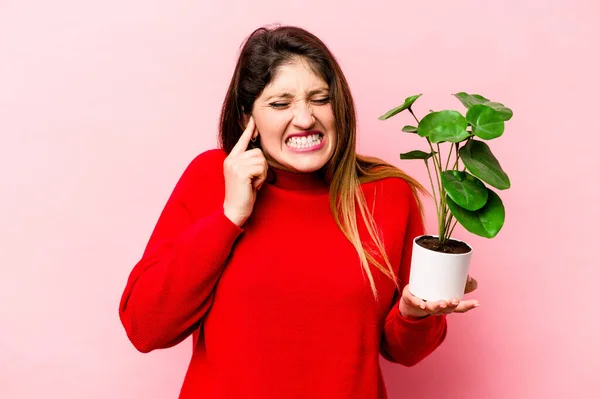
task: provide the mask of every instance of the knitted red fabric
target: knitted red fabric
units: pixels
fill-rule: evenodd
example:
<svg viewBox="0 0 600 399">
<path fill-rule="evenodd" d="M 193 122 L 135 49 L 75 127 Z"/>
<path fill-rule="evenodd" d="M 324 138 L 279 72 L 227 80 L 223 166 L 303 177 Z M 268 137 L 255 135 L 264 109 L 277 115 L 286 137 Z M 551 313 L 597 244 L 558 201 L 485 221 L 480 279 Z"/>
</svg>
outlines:
<svg viewBox="0 0 600 399">
<path fill-rule="evenodd" d="M 241 229 L 223 214 L 224 185 L 223 164 L 226 154 L 221 150 L 208 150 L 194 159 L 179 180 L 160 217 L 141 259 L 132 270 L 120 303 L 120 317 L 131 343 L 141 352 L 171 347 L 193 334 L 193 355 L 181 390 L 180 399 L 309 399 L 379 399 L 387 397 L 379 363 L 381 354 L 387 360 L 409 366 L 419 363 L 444 341 L 447 327 L 445 316 L 430 316 L 415 322 L 401 317 L 398 307 L 399 293 L 392 281 L 375 268 L 371 268 L 380 296 L 379 302 L 375 301 L 366 275 L 362 270 L 357 252 L 335 223 L 330 210 L 328 184 L 319 174 L 297 174 L 270 169 L 276 180 L 265 183 L 259 191 L 252 216 Z M 408 281 L 413 237 L 423 233 L 416 202 L 408 184 L 398 177 L 361 185 L 370 208 L 373 212 L 387 252 L 403 287 Z M 367 231 L 359 215 L 358 228 L 364 243 L 370 243 Z"/>
</svg>

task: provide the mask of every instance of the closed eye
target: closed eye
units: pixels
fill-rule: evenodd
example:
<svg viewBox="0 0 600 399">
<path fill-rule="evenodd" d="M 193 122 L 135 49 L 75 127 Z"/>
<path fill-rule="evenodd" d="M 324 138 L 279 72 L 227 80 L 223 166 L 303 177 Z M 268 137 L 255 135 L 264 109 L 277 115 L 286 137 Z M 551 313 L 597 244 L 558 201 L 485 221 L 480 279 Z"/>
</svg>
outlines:
<svg viewBox="0 0 600 399">
<path fill-rule="evenodd" d="M 283 109 L 288 106 L 289 106 L 290 103 L 286 102 L 273 102 L 275 103 L 270 103 L 269 106 L 276 109 Z M 325 97 L 327 98 L 313 100 L 313 102 L 317 104 L 322 105 L 329 103 L 329 97 Z"/>
<path fill-rule="evenodd" d="M 286 107 L 290 104 L 288 103 L 270 103 L 269 106 L 276 109 L 281 109 Z"/>
<path fill-rule="evenodd" d="M 315 103 L 320 104 L 325 104 L 329 103 L 329 97 L 326 97 L 326 98 L 315 100 L 314 101 Z"/>
</svg>

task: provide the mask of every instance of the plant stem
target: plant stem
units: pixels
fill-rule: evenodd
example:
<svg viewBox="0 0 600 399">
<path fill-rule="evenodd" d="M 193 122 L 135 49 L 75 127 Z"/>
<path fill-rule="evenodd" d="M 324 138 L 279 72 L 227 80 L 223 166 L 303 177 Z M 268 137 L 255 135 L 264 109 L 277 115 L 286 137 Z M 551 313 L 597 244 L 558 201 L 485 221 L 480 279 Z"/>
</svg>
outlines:
<svg viewBox="0 0 600 399">
<path fill-rule="evenodd" d="M 452 150 L 454 147 L 454 145 L 452 145 L 451 144 L 450 149 L 447 160 L 445 167 L 445 170 L 448 170 L 448 167 L 450 160 L 452 152 Z"/>
<path fill-rule="evenodd" d="M 435 193 L 435 189 L 429 167 L 426 160 L 426 164 L 434 197 L 434 200 L 436 204 L 436 210 L 438 221 L 438 240 L 442 243 L 444 242 L 447 229 L 445 222 L 447 212 L 446 210 L 445 191 L 441 182 L 442 166 L 442 162 L 439 144 L 437 142 L 437 152 L 435 151 L 431 142 L 427 136 L 427 141 L 429 145 L 434 163 L 434 167 L 439 196 L 439 204 Z M 420 121 L 409 106 L 408 110 L 419 125 Z"/>
<path fill-rule="evenodd" d="M 444 217 L 444 200 L 443 196 L 444 196 L 443 190 L 441 182 L 441 162 L 438 158 L 438 155 L 433 148 L 431 141 L 427 138 L 428 143 L 434 160 L 434 168 L 436 175 L 436 180 L 438 189 L 439 197 L 439 207 L 436 206 L 438 222 L 438 240 L 443 243 L 443 239 L 441 231 L 443 225 Z"/>
<path fill-rule="evenodd" d="M 456 219 L 454 224 L 450 229 L 450 227 L 452 223 L 453 216 L 451 212 L 449 210 L 449 218 L 447 219 L 446 230 L 447 234 L 446 235 L 446 239 L 450 239 L 455 226 L 458 221 Z M 459 162 L 460 158 L 459 151 L 459 142 L 455 143 L 452 147 L 456 148 L 455 149 L 455 153 L 456 159 L 453 168 L 454 170 L 458 170 Z M 463 173 L 466 169 L 466 167 L 463 167 Z M 450 160 L 450 156 L 449 154 L 448 161 Z"/>
<path fill-rule="evenodd" d="M 438 176 L 438 182 L 440 198 L 440 212 L 438 230 L 438 237 L 439 242 L 444 243 L 445 241 L 445 234 L 446 228 L 445 223 L 447 211 L 445 190 L 442 183 L 441 178 L 443 172 L 442 165 L 442 154 L 440 148 L 440 144 L 436 142 L 437 154 L 437 165 L 439 173 Z"/>
<path fill-rule="evenodd" d="M 430 170 L 427 159 L 426 158 L 425 162 L 429 177 L 432 189 L 432 191 L 436 208 L 436 214 L 439 215 L 438 203 L 437 198 L 432 179 Z"/>
<path fill-rule="evenodd" d="M 458 170 L 459 158 L 459 143 L 456 143 L 456 162 L 454 168 L 456 170 Z M 473 136 L 470 136 L 466 141 L 463 147 L 468 144 L 471 139 L 472 141 Z M 466 166 L 463 165 L 463 173 L 466 169 Z"/>
<path fill-rule="evenodd" d="M 431 152 L 433 156 L 436 175 L 437 185 L 438 183 L 438 189 L 440 189 L 440 194 L 441 192 L 441 162 L 438 158 L 437 154 L 432 145 L 431 141 L 427 137 L 427 141 L 430 147 Z"/>
<path fill-rule="evenodd" d="M 443 172 L 442 165 L 442 154 L 441 152 L 439 143 L 436 143 L 438 158 L 438 162 L 440 179 L 439 181 L 440 193 L 441 193 L 446 190 L 443 190 L 443 186 L 441 180 L 441 176 Z M 443 199 L 444 201 L 446 200 L 444 199 Z"/>
<path fill-rule="evenodd" d="M 409 107 L 408 110 L 410 112 L 417 122 L 418 125 L 420 122 L 413 112 L 411 107 Z"/>
<path fill-rule="evenodd" d="M 448 216 L 446 220 L 445 229 L 446 234 L 445 239 L 446 240 L 450 238 L 449 229 L 450 226 L 452 222 L 453 216 L 451 212 L 449 210 L 448 212 Z"/>
<path fill-rule="evenodd" d="M 438 201 L 436 193 L 435 186 L 433 183 L 431 171 L 428 164 L 427 160 L 425 160 L 426 165 L 432 189 L 432 191 L 436 208 L 436 213 L 438 221 L 438 226 L 441 225 L 442 220 L 441 217 L 442 214 L 440 204 Z M 430 148 L 433 160 L 435 173 L 436 173 L 436 180 L 438 188 L 440 195 L 440 203 L 441 201 L 441 195 L 440 186 L 441 188 L 440 177 L 438 171 L 439 170 L 437 157 L 429 138 L 426 138 Z M 409 113 L 413 116 L 416 121 L 418 126 L 420 122 L 414 113 L 411 107 L 408 108 Z"/>
<path fill-rule="evenodd" d="M 453 169 L 456 170 L 457 170 L 459 161 L 459 143 L 455 143 L 456 151 L 456 160 Z"/>
<path fill-rule="evenodd" d="M 451 236 L 454 229 L 455 228 L 458 221 L 459 220 L 455 220 L 455 222 L 452 228 L 451 228 L 449 233 L 448 236 L 449 237 Z"/>
</svg>

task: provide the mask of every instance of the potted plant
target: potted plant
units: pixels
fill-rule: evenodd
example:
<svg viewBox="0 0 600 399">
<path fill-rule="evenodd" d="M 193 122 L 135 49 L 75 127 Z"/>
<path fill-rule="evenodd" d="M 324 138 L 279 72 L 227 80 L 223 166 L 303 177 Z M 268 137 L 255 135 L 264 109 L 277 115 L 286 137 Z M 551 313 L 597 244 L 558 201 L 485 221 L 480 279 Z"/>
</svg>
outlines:
<svg viewBox="0 0 600 399">
<path fill-rule="evenodd" d="M 457 223 L 461 224 L 466 230 L 481 237 L 494 238 L 504 225 L 505 209 L 500 198 L 488 185 L 499 190 L 510 189 L 510 180 L 485 142 L 499 137 L 504 133 L 505 122 L 512 118 L 513 112 L 501 103 L 493 102 L 480 95 L 462 92 L 453 94 L 467 109 L 465 116 L 454 110 L 431 111 L 419 121 L 411 108 L 421 94 L 406 98 L 403 104 L 380 116 L 379 120 L 386 120 L 407 109 L 418 124 L 404 126 L 401 131 L 423 137 L 429 146 L 427 151 L 416 150 L 400 154 L 401 159 L 422 159 L 427 169 L 437 213 L 438 235 L 422 235 L 414 238 L 409 286 L 412 294 L 425 300 L 448 300 L 452 298 L 462 298 L 468 274 L 472 252 L 471 246 L 465 242 L 452 238 L 452 233 Z M 439 145 L 448 143 L 448 151 L 443 153 Z"/>
</svg>

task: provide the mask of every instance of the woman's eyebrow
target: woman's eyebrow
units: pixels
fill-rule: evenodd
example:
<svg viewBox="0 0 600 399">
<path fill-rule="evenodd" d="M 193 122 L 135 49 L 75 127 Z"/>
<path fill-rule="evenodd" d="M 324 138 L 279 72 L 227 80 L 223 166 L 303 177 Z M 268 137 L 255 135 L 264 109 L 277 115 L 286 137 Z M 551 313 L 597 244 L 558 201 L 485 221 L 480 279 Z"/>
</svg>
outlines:
<svg viewBox="0 0 600 399">
<path fill-rule="evenodd" d="M 285 93 L 276 94 L 269 97 L 264 101 L 268 101 L 273 98 L 292 98 L 295 96 L 294 95 L 288 92 L 283 92 Z M 307 93 L 308 97 L 313 96 L 311 95 L 319 94 L 323 92 L 328 94 L 328 88 L 320 88 L 312 90 Z"/>
</svg>

